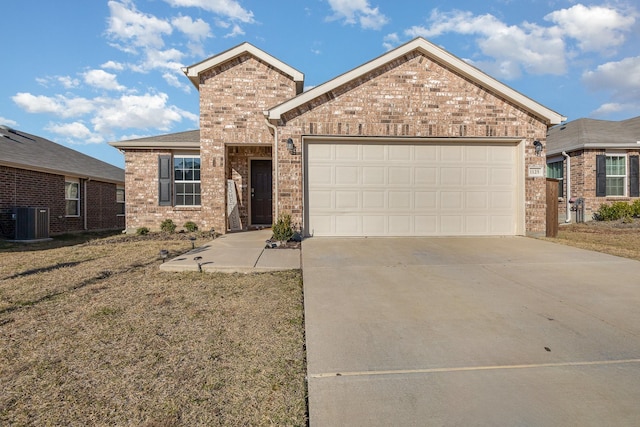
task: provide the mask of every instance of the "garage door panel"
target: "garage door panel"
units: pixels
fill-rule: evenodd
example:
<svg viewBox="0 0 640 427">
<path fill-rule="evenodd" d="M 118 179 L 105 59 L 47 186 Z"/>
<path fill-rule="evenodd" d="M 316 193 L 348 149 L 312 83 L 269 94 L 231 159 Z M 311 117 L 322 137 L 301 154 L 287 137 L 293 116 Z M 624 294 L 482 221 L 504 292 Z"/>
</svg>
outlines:
<svg viewBox="0 0 640 427">
<path fill-rule="evenodd" d="M 397 235 L 410 235 L 412 232 L 412 217 L 408 215 L 389 215 L 388 220 L 388 230 L 390 234 Z"/>
<path fill-rule="evenodd" d="M 438 201 L 438 193 L 435 191 L 416 191 L 414 194 L 414 205 L 417 211 L 424 210 L 436 210 L 438 206 L 437 199 Z"/>
<path fill-rule="evenodd" d="M 411 185 L 411 170 L 405 166 L 403 167 L 394 167 L 388 167 L 388 184 L 392 186 L 403 185 Z"/>
<path fill-rule="evenodd" d="M 388 195 L 389 205 L 390 210 L 403 210 L 410 209 L 412 205 L 412 191 L 389 191 Z"/>
<path fill-rule="evenodd" d="M 362 159 L 366 161 L 385 161 L 385 145 L 362 145 Z"/>
<path fill-rule="evenodd" d="M 457 167 L 442 167 L 440 170 L 440 185 L 445 186 L 459 186 L 463 185 L 464 179 L 464 169 Z"/>
<path fill-rule="evenodd" d="M 355 161 L 359 160 L 359 146 L 350 144 L 340 144 L 335 146 L 335 159 L 341 162 L 348 162 Z"/>
<path fill-rule="evenodd" d="M 359 174 L 358 167 L 352 166 L 335 166 L 335 184 L 339 186 L 342 185 L 351 185 L 358 184 L 358 178 Z"/>
<path fill-rule="evenodd" d="M 360 206 L 359 200 L 361 192 L 353 190 L 355 191 L 336 191 L 335 194 L 335 208 L 338 210 L 357 210 Z"/>
<path fill-rule="evenodd" d="M 361 216 L 347 215 L 340 215 L 335 217 L 335 234 L 344 236 L 345 235 L 350 235 L 355 232 L 360 234 L 362 233 L 361 220 Z"/>
<path fill-rule="evenodd" d="M 463 144 L 353 143 L 307 143 L 306 150 L 306 214 L 308 231 L 314 235 L 367 236 L 379 236 L 490 235 L 516 235 L 520 212 L 517 201 L 520 182 L 517 178 L 522 169 L 518 162 L 516 145 L 472 143 Z"/>
<path fill-rule="evenodd" d="M 407 145 L 389 145 L 388 148 L 388 161 L 410 161 L 412 157 L 412 147 Z"/>
<path fill-rule="evenodd" d="M 381 185 L 385 184 L 386 180 L 386 172 L 387 168 L 383 165 L 377 166 L 368 166 L 362 167 L 362 184 L 366 186 L 369 185 Z"/>
<path fill-rule="evenodd" d="M 330 190 L 318 190 L 309 195 L 309 209 L 314 211 L 319 210 L 329 210 L 334 207 L 333 200 L 334 191 Z"/>
</svg>

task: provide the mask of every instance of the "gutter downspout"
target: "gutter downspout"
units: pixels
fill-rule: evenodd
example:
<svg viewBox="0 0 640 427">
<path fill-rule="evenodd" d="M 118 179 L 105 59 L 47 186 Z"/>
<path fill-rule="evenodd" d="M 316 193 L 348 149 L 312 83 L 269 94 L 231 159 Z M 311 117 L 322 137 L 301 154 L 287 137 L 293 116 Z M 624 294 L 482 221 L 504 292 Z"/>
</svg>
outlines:
<svg viewBox="0 0 640 427">
<path fill-rule="evenodd" d="M 265 117 L 265 121 L 266 125 L 274 131 L 274 155 L 275 169 L 274 167 L 275 174 L 274 185 L 275 201 L 274 199 L 275 207 L 275 216 L 273 220 L 276 221 L 279 217 L 279 206 L 278 193 L 279 173 L 278 150 L 278 130 L 276 126 L 271 124 L 267 117 Z"/>
<path fill-rule="evenodd" d="M 567 164 L 567 175 L 566 184 L 567 188 L 566 201 L 566 216 L 565 223 L 571 223 L 571 212 L 570 208 L 571 192 L 571 178 L 570 180 L 571 172 L 571 166 L 570 157 L 564 150 L 561 154 L 565 157 Z"/>
</svg>

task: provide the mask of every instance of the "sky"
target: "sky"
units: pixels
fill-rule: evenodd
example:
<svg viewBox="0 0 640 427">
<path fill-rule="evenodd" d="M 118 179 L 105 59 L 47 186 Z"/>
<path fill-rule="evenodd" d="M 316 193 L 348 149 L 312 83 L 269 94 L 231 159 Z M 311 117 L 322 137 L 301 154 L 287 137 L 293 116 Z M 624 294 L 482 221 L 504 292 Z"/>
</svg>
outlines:
<svg viewBox="0 0 640 427">
<path fill-rule="evenodd" d="M 198 92 L 181 70 L 247 41 L 303 73 L 307 89 L 336 77 L 416 37 L 423 37 L 518 91 L 571 120 L 585 117 L 617 121 L 640 115 L 640 7 L 636 0 L 585 1 L 559 0 L 447 0 L 441 1 L 387 0 L 2 0 L 2 22 L 0 29 L 0 124 L 48 139 L 120 167 L 124 167 L 123 155 L 107 143 L 198 128 Z"/>
</svg>

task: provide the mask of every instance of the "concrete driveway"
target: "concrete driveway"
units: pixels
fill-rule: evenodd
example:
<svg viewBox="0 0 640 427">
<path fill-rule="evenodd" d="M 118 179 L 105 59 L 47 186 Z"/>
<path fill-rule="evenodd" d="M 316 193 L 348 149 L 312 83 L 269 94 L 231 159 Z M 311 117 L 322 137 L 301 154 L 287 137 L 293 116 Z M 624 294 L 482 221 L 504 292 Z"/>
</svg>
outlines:
<svg viewBox="0 0 640 427">
<path fill-rule="evenodd" d="M 528 238 L 385 238 L 349 239 L 316 237 L 305 240 L 302 247 L 308 365 L 310 426 L 605 426 L 637 426 L 640 422 L 640 262 L 577 249 Z"/>
</svg>

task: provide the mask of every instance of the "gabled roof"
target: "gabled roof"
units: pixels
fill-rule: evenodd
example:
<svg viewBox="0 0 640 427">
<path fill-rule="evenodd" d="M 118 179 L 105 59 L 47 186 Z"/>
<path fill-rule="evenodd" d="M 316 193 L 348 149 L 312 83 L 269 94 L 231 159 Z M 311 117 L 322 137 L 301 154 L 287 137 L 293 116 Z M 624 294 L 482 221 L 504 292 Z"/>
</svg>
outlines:
<svg viewBox="0 0 640 427">
<path fill-rule="evenodd" d="M 125 179 L 124 170 L 107 163 L 43 138 L 0 125 L 0 165 L 16 168 L 43 172 L 80 178 L 86 178 L 119 184 L 124 184 Z"/>
<path fill-rule="evenodd" d="M 285 102 L 266 111 L 265 114 L 269 120 L 278 120 L 285 113 L 299 107 L 304 104 L 368 73 L 411 52 L 416 50 L 437 62 L 445 64 L 467 78 L 488 89 L 530 112 L 550 125 L 562 123 L 566 118 L 554 111 L 549 109 L 491 77 L 480 70 L 457 57 L 422 38 L 419 37 L 379 57 L 325 83 L 315 87 Z"/>
<path fill-rule="evenodd" d="M 619 149 L 640 148 L 640 116 L 622 121 L 612 121 L 582 118 L 549 129 L 547 136 L 547 156 L 572 151 L 584 149 Z"/>
<path fill-rule="evenodd" d="M 200 74 L 210 69 L 218 66 L 234 59 L 244 54 L 248 53 L 257 58 L 261 61 L 279 70 L 292 78 L 297 84 L 297 93 L 302 92 L 304 81 L 304 74 L 274 57 L 247 42 L 245 42 L 237 46 L 191 66 L 181 69 L 191 81 L 194 86 L 199 90 L 200 78 Z"/>
<path fill-rule="evenodd" d="M 114 142 L 108 143 L 116 148 L 125 149 L 129 148 L 144 149 L 169 148 L 176 149 L 182 148 L 185 149 L 200 149 L 200 130 L 192 130 L 181 132 L 161 135 L 122 141 Z"/>
</svg>

